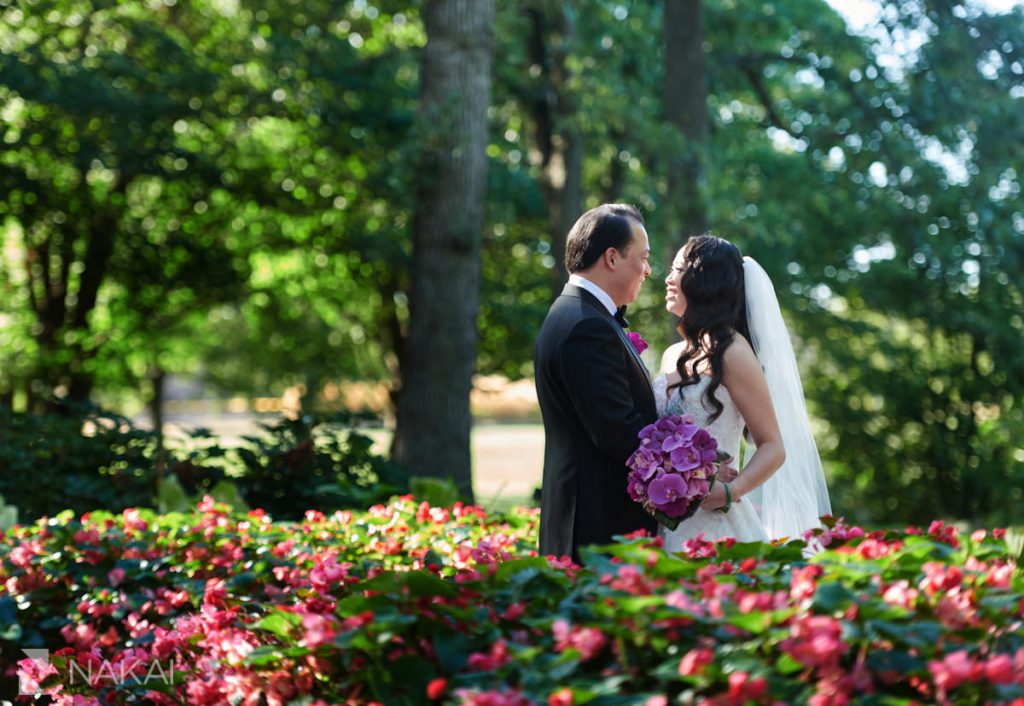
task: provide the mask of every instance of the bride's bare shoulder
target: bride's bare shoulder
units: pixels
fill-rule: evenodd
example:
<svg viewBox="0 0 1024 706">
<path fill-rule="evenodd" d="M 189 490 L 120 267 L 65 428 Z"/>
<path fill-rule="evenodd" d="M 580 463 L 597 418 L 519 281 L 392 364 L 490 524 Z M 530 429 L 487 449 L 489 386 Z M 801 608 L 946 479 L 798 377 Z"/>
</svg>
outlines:
<svg viewBox="0 0 1024 706">
<path fill-rule="evenodd" d="M 660 372 L 667 375 L 676 372 L 678 360 L 684 351 L 687 344 L 687 341 L 681 341 L 669 346 L 664 353 L 661 362 Z"/>
</svg>

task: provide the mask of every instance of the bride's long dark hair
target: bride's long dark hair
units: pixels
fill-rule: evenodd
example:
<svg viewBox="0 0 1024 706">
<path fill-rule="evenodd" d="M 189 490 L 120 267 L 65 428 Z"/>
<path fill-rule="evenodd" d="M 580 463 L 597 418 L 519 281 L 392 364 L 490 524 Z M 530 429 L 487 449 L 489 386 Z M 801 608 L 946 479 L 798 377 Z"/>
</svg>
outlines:
<svg viewBox="0 0 1024 706">
<path fill-rule="evenodd" d="M 677 363 L 677 369 L 682 381 L 671 387 L 680 388 L 698 383 L 701 379 L 696 370 L 708 365 L 711 371 L 711 381 L 704 393 L 703 405 L 711 414 L 709 421 L 717 419 L 724 407 L 714 394 L 722 382 L 724 353 L 733 341 L 737 332 L 750 342 L 746 312 L 743 260 L 738 247 L 723 239 L 707 234 L 691 237 L 682 249 L 683 265 L 679 287 L 686 301 L 686 308 L 677 325 L 677 330 L 688 344 Z"/>
</svg>

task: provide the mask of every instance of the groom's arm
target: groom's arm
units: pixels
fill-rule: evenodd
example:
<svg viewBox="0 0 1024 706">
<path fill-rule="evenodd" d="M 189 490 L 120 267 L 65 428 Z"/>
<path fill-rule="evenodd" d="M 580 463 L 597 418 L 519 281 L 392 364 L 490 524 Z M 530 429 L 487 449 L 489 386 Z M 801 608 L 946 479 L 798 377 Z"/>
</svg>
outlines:
<svg viewBox="0 0 1024 706">
<path fill-rule="evenodd" d="M 628 383 L 627 352 L 621 339 L 604 319 L 586 318 L 577 323 L 564 341 L 559 361 L 563 377 L 576 412 L 590 438 L 595 445 L 623 464 L 639 445 L 638 433 L 646 424 L 635 403 Z"/>
</svg>

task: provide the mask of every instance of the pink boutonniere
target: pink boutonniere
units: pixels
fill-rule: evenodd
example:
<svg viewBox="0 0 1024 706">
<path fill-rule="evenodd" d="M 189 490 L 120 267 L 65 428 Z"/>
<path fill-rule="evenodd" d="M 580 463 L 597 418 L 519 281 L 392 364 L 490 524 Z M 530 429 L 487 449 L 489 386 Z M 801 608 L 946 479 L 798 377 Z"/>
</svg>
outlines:
<svg viewBox="0 0 1024 706">
<path fill-rule="evenodd" d="M 628 336 L 637 353 L 642 354 L 649 346 L 639 333 L 635 332 L 628 332 Z"/>
</svg>

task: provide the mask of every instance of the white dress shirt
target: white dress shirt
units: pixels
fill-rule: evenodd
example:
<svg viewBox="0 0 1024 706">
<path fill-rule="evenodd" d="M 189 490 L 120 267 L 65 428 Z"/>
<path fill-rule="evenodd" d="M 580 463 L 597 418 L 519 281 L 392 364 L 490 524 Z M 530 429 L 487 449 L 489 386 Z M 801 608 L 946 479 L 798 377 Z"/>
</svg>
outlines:
<svg viewBox="0 0 1024 706">
<path fill-rule="evenodd" d="M 613 300 L 601 287 L 589 280 L 577 274 L 571 274 L 567 283 L 583 288 L 597 298 L 614 317 L 617 308 Z"/>
</svg>

